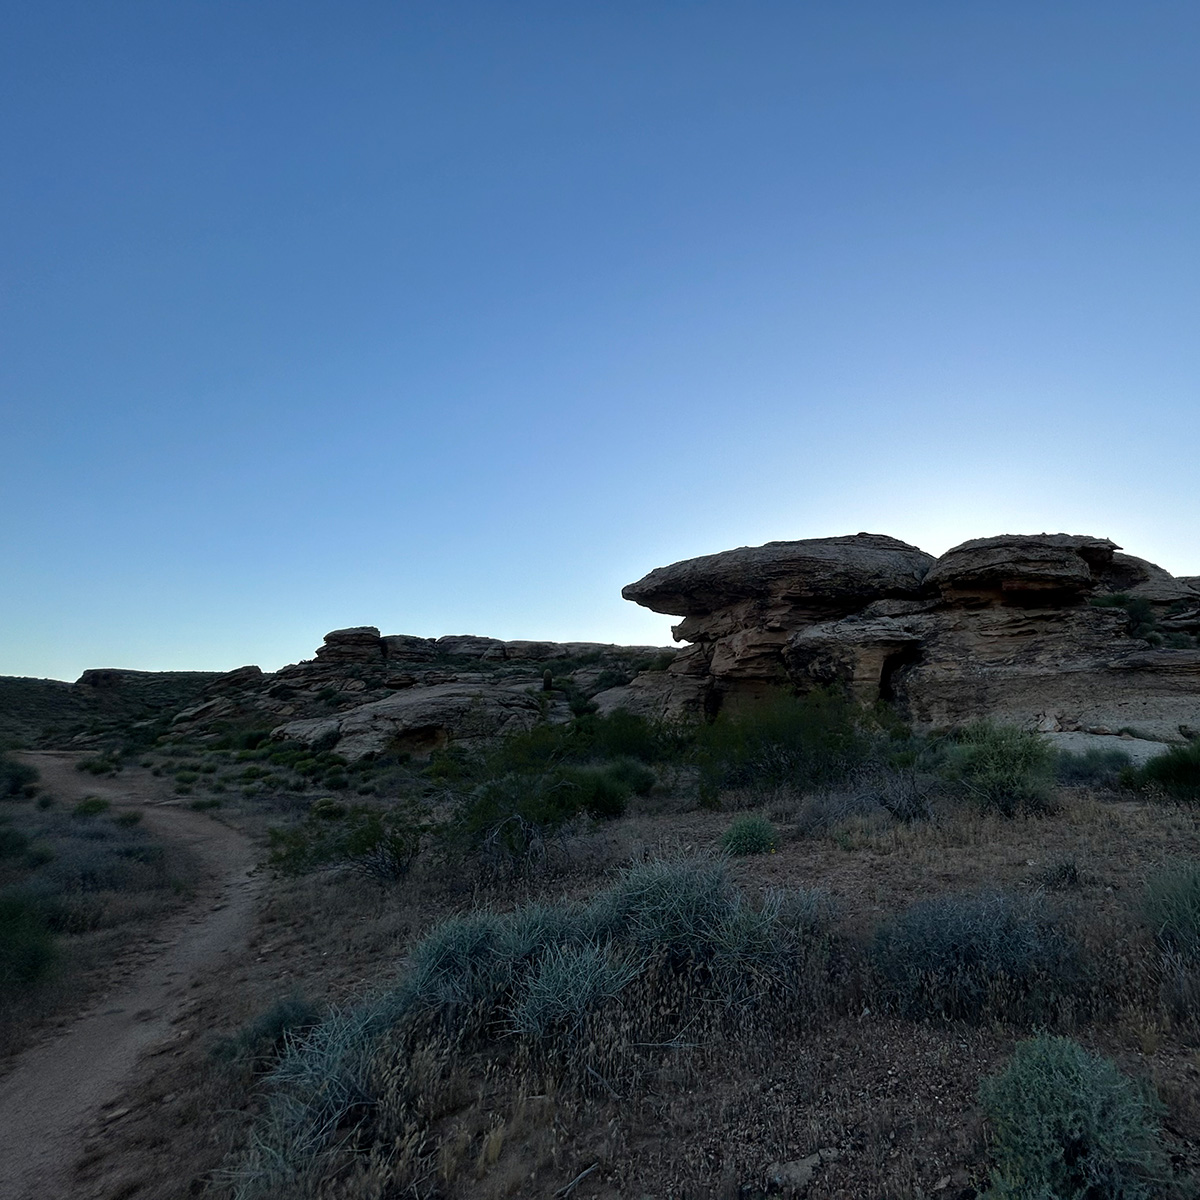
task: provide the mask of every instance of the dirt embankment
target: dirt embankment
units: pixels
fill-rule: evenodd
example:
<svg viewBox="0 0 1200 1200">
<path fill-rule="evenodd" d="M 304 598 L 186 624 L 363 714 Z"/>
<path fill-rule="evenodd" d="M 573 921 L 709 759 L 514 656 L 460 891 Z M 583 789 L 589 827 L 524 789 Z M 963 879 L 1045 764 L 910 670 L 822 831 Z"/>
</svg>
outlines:
<svg viewBox="0 0 1200 1200">
<path fill-rule="evenodd" d="M 98 780 L 74 770 L 79 754 L 44 751 L 23 756 L 41 772 L 42 785 L 64 802 L 73 803 L 87 794 L 101 796 L 118 809 L 140 809 L 146 829 L 161 841 L 184 845 L 202 865 L 203 876 L 192 903 L 181 913 L 148 932 L 141 962 L 116 978 L 101 999 L 65 1029 L 18 1055 L 0 1081 L 0 1126 L 5 1132 L 5 1149 L 0 1158 L 0 1195 L 9 1200 L 55 1200 L 72 1194 L 71 1177 L 89 1127 L 122 1114 L 117 1102 L 141 1057 L 172 1040 L 189 1004 L 189 991 L 195 982 L 218 973 L 243 951 L 253 924 L 258 882 L 252 875 L 256 855 L 248 838 L 211 817 L 163 800 L 160 782 L 144 771 L 128 771 L 113 780 Z"/>
</svg>

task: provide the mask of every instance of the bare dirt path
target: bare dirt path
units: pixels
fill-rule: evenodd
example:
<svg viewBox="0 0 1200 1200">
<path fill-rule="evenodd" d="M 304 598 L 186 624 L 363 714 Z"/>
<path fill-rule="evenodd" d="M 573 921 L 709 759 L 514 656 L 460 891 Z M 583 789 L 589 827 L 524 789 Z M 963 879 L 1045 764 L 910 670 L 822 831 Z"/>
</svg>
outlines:
<svg viewBox="0 0 1200 1200">
<path fill-rule="evenodd" d="M 21 756 L 41 772 L 43 787 L 68 804 L 88 795 L 103 796 L 117 808 L 142 810 L 144 827 L 159 840 L 184 845 L 202 865 L 204 875 L 188 908 L 155 928 L 147 937 L 143 961 L 114 983 L 100 1001 L 56 1036 L 19 1054 L 0 1081 L 0 1196 L 5 1200 L 57 1200 L 73 1194 L 70 1181 L 89 1125 L 122 1115 L 116 1104 L 141 1057 L 176 1037 L 175 1025 L 186 1013 L 192 983 L 219 973 L 243 951 L 253 925 L 258 882 L 252 875 L 256 855 L 248 838 L 211 817 L 167 801 L 160 781 L 143 770 L 129 770 L 112 779 L 98 780 L 75 771 L 78 753 L 40 752 Z"/>
</svg>

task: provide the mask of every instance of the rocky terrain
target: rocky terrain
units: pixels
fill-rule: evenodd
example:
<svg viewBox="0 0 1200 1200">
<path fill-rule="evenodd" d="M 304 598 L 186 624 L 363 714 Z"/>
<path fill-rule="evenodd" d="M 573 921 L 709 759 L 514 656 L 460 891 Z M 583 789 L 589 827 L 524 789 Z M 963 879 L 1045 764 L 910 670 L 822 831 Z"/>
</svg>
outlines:
<svg viewBox="0 0 1200 1200">
<path fill-rule="evenodd" d="M 625 597 L 652 610 L 684 618 L 672 629 L 676 640 L 689 643 L 664 672 L 648 673 L 595 697 L 602 712 L 622 707 L 657 718 L 709 715 L 783 687 L 804 693 L 818 685 L 843 684 L 865 704 L 886 699 L 918 726 L 950 726 L 984 718 L 1051 731 L 1117 732 L 1123 728 L 1161 740 L 1190 739 L 1200 728 L 1200 584 L 1196 576 L 1177 578 L 1102 538 L 1064 534 L 1008 535 L 965 542 L 937 558 L 888 536 L 864 533 L 851 536 L 775 543 L 705 556 L 657 569 L 622 591 Z"/>
<path fill-rule="evenodd" d="M 54 681 L 0 680 L 10 735 L 28 744 L 90 746 L 110 740 L 115 727 L 149 743 L 165 732 L 213 740 L 233 726 L 268 726 L 278 738 L 337 752 L 352 760 L 392 751 L 424 754 L 451 741 L 468 744 L 549 722 L 565 722 L 580 705 L 594 703 L 603 714 L 622 708 L 653 719 L 700 720 L 782 689 L 802 694 L 820 685 L 843 685 L 864 704 L 888 700 L 916 727 L 951 727 L 984 717 L 1050 732 L 1128 733 L 1161 741 L 1189 740 L 1200 728 L 1200 576 L 1177 577 L 1099 537 L 1063 534 L 1008 535 L 965 542 L 937 558 L 887 535 L 861 534 L 740 548 L 660 567 L 622 590 L 626 599 L 681 619 L 672 632 L 682 648 L 503 640 L 472 635 L 425 638 L 361 627 L 331 631 L 313 657 L 268 674 L 250 665 L 225 674 L 89 670 L 73 685 Z"/>
</svg>

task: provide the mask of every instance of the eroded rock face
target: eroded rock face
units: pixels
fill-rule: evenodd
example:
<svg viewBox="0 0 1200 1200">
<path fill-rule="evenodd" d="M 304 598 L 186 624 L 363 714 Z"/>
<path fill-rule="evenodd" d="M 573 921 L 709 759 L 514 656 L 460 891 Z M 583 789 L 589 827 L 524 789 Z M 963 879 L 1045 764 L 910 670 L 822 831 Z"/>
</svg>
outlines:
<svg viewBox="0 0 1200 1200">
<path fill-rule="evenodd" d="M 654 683 L 655 704 L 685 705 L 688 714 L 713 711 L 723 703 L 757 697 L 788 683 L 783 651 L 792 631 L 859 611 L 876 598 L 913 598 L 921 596 L 923 579 L 934 561 L 933 557 L 895 538 L 864 532 L 853 536 L 770 543 L 761 547 L 745 547 L 660 568 L 622 590 L 623 596 L 652 609 L 685 617 L 672 631 L 676 639 L 694 644 L 671 665 L 670 674 L 702 680 L 703 685 Z"/>
<path fill-rule="evenodd" d="M 622 689 L 596 697 L 602 709 L 624 706 L 651 715 L 694 716 L 783 688 L 803 691 L 819 685 L 843 685 L 864 703 L 892 700 L 916 723 L 943 727 L 985 717 L 1053 730 L 1134 728 L 1168 740 L 1200 725 L 1200 653 L 1191 631 L 1200 632 L 1200 603 L 1190 579 L 1178 579 L 1151 563 L 1122 553 L 1109 539 L 1067 534 L 1012 535 L 968 541 L 936 559 L 892 538 L 861 535 L 732 551 L 658 569 L 622 593 L 629 599 L 685 618 L 674 630 L 677 639 L 690 642 L 663 676 L 640 677 Z M 1134 623 L 1124 607 L 1097 607 L 1092 601 L 1120 594 L 1148 605 L 1156 628 L 1150 639 L 1133 636 Z"/>
<path fill-rule="evenodd" d="M 560 700 L 556 710 L 546 713 L 527 680 L 504 684 L 482 678 L 408 689 L 330 717 L 294 720 L 275 729 L 272 736 L 332 748 L 352 760 L 387 752 L 426 754 L 452 741 L 468 745 L 501 735 L 526 730 L 545 717 L 567 720 L 570 712 L 564 700 Z"/>
</svg>

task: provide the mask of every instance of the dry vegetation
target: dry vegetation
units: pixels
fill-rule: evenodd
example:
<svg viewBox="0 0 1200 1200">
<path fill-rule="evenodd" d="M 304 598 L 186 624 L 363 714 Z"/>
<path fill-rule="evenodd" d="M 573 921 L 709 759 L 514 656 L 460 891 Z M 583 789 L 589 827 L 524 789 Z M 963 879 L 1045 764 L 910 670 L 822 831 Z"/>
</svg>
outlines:
<svg viewBox="0 0 1200 1200">
<path fill-rule="evenodd" d="M 262 833 L 273 825 L 275 873 L 250 957 L 198 988 L 177 1042 L 149 1061 L 125 1115 L 94 1132 L 80 1196 L 503 1197 L 950 1197 L 1050 1195 L 1011 1184 L 1033 1134 L 1007 1120 L 1001 1071 L 1043 1071 L 1047 1122 L 1085 1092 L 1127 1135 L 1115 1151 L 1098 1141 L 1078 1160 L 1117 1173 L 1079 1196 L 1181 1196 L 1200 1165 L 1200 1006 L 1200 886 L 1185 865 L 1200 862 L 1200 812 L 1186 793 L 1104 762 L 1057 762 L 1007 731 L 978 730 L 934 741 L 915 739 L 884 715 L 854 721 L 834 698 L 685 736 L 583 717 L 573 731 L 542 731 L 482 755 L 354 765 L 242 733 L 222 747 L 162 746 L 147 760 L 189 802 L 221 802 L 223 817 Z M 1033 1051 L 1021 1048 L 1040 1029 L 1072 1039 Z"/>
</svg>

